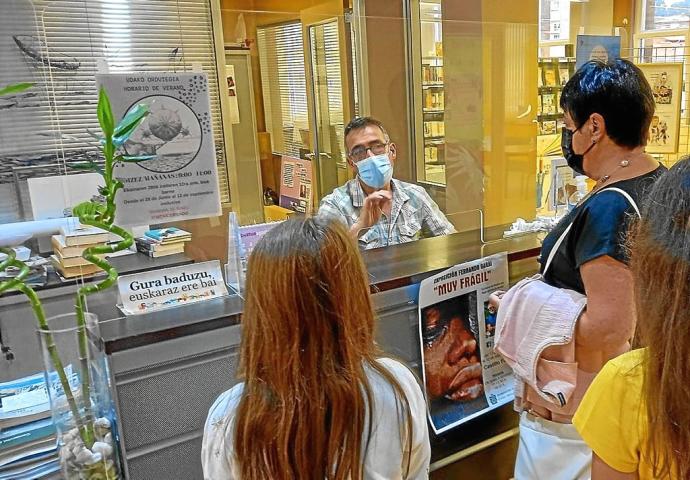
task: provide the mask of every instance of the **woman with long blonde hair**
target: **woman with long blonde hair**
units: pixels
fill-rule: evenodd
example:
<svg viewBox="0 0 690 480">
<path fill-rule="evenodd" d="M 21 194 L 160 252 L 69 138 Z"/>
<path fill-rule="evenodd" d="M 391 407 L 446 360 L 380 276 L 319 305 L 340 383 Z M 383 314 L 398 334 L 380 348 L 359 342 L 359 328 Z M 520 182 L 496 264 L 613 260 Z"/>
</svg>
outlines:
<svg viewBox="0 0 690 480">
<path fill-rule="evenodd" d="M 240 352 L 239 378 L 243 381 L 220 396 L 210 409 L 203 437 L 202 460 L 205 480 L 353 479 L 427 479 L 430 454 L 424 397 L 414 375 L 402 364 L 384 356 L 375 344 L 374 330 L 375 322 L 367 275 L 358 249 L 342 225 L 309 218 L 287 221 L 273 228 L 258 242 L 249 258 Z"/>
<path fill-rule="evenodd" d="M 690 479 L 690 313 L 690 158 L 686 157 L 659 178 L 650 191 L 642 212 L 642 217 L 631 238 L 631 269 L 634 281 L 634 299 L 638 332 L 643 348 L 631 351 L 609 362 L 593 381 L 572 422 L 593 452 L 592 480 L 659 479 Z"/>
</svg>

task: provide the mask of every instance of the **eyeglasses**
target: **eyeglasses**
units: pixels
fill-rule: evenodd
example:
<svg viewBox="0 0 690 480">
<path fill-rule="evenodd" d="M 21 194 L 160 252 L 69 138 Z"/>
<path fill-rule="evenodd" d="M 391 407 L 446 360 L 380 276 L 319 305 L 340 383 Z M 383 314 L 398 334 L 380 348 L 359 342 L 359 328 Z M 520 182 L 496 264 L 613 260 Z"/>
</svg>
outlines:
<svg viewBox="0 0 690 480">
<path fill-rule="evenodd" d="M 348 157 L 355 162 L 363 160 L 368 157 L 368 153 L 370 150 L 373 155 L 379 155 L 385 153 L 389 142 L 385 143 L 378 143 L 371 145 L 367 147 L 363 146 L 358 146 L 354 148 L 348 153 Z"/>
</svg>

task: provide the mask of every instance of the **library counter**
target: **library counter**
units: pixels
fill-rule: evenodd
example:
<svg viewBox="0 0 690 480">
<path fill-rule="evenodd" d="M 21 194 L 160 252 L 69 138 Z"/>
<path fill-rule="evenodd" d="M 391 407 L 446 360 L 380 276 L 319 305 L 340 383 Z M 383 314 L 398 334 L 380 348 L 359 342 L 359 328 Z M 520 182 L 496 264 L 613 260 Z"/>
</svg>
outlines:
<svg viewBox="0 0 690 480">
<path fill-rule="evenodd" d="M 101 337 L 109 360 L 120 429 L 120 443 L 129 479 L 173 478 L 202 479 L 199 455 L 203 426 L 208 409 L 217 396 L 234 384 L 240 336 L 241 297 L 230 296 L 125 318 L 116 307 L 117 291 L 113 289 L 89 298 L 89 309 L 99 316 Z M 508 240 L 499 240 L 482 244 L 476 232 L 466 232 L 368 251 L 363 254 L 371 281 L 372 296 L 378 319 L 377 341 L 385 351 L 405 361 L 413 369 L 421 375 L 417 299 L 420 280 L 451 266 L 501 252 L 508 252 L 511 283 L 536 272 L 540 243 L 535 234 Z M 516 434 L 517 416 L 508 405 L 477 418 L 441 436 L 432 439 L 432 471 L 445 468 L 479 449 L 493 447 Z M 63 299 L 58 307 L 68 308 Z M 62 313 L 51 307 L 50 314 Z"/>
</svg>

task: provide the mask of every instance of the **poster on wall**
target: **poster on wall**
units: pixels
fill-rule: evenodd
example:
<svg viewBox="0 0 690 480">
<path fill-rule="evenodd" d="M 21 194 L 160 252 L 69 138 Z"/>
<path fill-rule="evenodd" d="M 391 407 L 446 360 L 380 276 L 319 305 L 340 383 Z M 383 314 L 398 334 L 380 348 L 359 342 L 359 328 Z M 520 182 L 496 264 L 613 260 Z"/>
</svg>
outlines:
<svg viewBox="0 0 690 480">
<path fill-rule="evenodd" d="M 436 434 L 442 433 L 493 409 L 512 401 L 514 397 L 514 384 L 512 370 L 493 349 L 497 312 L 488 300 L 495 290 L 508 290 L 508 262 L 506 252 L 455 266 L 422 281 L 419 294 L 419 330 L 423 378 L 431 425 Z"/>
<path fill-rule="evenodd" d="M 203 73 L 152 73 L 97 74 L 97 83 L 107 91 L 116 120 L 120 119 L 132 108 L 140 103 L 149 105 L 150 113 L 122 148 L 127 155 L 154 155 L 153 159 L 137 163 L 119 164 L 115 170 L 115 176 L 125 184 L 117 198 L 117 222 L 124 225 L 159 223 L 219 215 L 221 211 L 214 140 L 211 125 L 210 103 L 207 75 Z"/>
<path fill-rule="evenodd" d="M 650 64 L 639 64 L 638 66 L 644 74 L 652 89 L 655 106 L 655 110 L 650 127 L 648 141 L 646 148 L 646 153 L 675 153 L 678 149 L 680 122 L 680 110 L 683 74 L 682 69 L 682 63 L 654 63 Z"/>
<path fill-rule="evenodd" d="M 619 36 L 583 35 L 577 35 L 576 58 L 576 69 L 579 69 L 582 65 L 591 60 L 598 60 L 607 62 L 616 58 L 620 58 L 621 40 Z"/>
<path fill-rule="evenodd" d="M 237 96 L 237 89 L 234 65 L 226 65 L 226 74 L 227 92 L 229 100 L 230 119 L 230 123 L 235 124 L 240 124 L 239 108 Z"/>
<path fill-rule="evenodd" d="M 292 157 L 283 156 L 281 160 L 281 168 L 279 200 L 280 206 L 303 214 L 310 214 L 312 211 L 312 166 L 311 161 Z"/>
</svg>

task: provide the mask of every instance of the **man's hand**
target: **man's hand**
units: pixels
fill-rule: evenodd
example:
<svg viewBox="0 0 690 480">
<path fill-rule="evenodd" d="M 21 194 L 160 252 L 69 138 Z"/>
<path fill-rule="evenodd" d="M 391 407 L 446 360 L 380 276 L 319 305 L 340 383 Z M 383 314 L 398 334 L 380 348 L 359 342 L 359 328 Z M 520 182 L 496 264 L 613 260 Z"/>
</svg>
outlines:
<svg viewBox="0 0 690 480">
<path fill-rule="evenodd" d="M 392 192 L 385 190 L 378 190 L 368 195 L 365 199 L 357 222 L 351 227 L 350 232 L 355 238 L 359 237 L 362 230 L 368 229 L 377 223 L 381 216 L 382 212 L 391 201 L 392 203 Z"/>
</svg>

